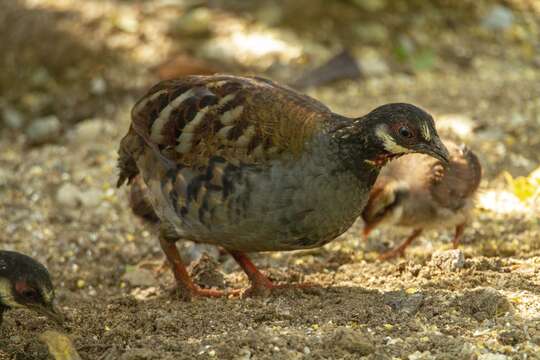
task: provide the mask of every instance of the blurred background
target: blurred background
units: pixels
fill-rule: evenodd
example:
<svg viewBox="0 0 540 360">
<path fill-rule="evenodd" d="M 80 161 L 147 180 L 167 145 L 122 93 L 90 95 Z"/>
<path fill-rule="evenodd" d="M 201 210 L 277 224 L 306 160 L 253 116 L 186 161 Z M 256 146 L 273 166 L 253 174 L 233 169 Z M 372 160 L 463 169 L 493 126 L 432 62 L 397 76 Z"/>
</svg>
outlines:
<svg viewBox="0 0 540 360">
<path fill-rule="evenodd" d="M 285 83 L 324 102 L 335 112 L 356 117 L 385 102 L 412 102 L 432 112 L 442 136 L 465 143 L 477 153 L 485 171 L 474 220 L 465 234 L 463 250 L 478 269 L 500 270 L 500 278 L 474 277 L 452 288 L 457 291 L 487 283 L 502 291 L 511 282 L 506 298 L 520 298 L 520 311 L 536 311 L 529 319 L 538 319 L 540 298 L 538 266 L 540 259 L 540 6 L 539 0 L 394 0 L 299 0 L 295 1 L 189 0 L 0 0 L 0 230 L 0 247 L 26 252 L 47 264 L 57 279 L 59 298 L 79 326 L 74 336 L 88 358 L 97 358 L 107 350 L 114 359 L 139 341 L 101 329 L 110 305 L 119 296 L 129 294 L 139 299 L 158 297 L 153 306 L 164 306 L 157 280 L 139 264 L 162 259 L 154 233 L 132 217 L 127 205 L 125 190 L 116 191 L 116 149 L 128 126 L 130 106 L 156 81 L 192 74 L 226 73 L 263 76 Z M 263 255 L 256 260 L 263 266 L 288 267 L 273 277 L 310 276 L 362 262 L 363 278 L 347 279 L 350 284 L 392 291 L 405 286 L 399 265 L 376 263 L 376 253 L 401 237 L 388 230 L 367 245 L 359 240 L 359 226 L 328 247 L 304 253 Z M 452 234 L 443 232 L 422 237 L 408 252 L 409 262 L 424 265 L 434 249 L 446 246 Z M 3 344 L 0 335 L 0 351 L 16 358 L 42 358 L 44 349 L 20 337 Z M 189 334 L 165 328 L 162 333 L 181 338 L 183 346 L 196 354 L 207 330 L 198 331 L 196 346 L 188 341 Z M 246 282 L 231 263 L 224 263 L 225 283 L 240 286 Z M 489 339 L 490 334 L 474 335 L 475 326 L 463 326 L 459 344 Z M 514 280 L 501 269 L 517 264 L 531 273 L 528 281 Z M 408 356 L 422 347 L 388 344 L 392 356 Z M 381 340 L 386 330 L 375 325 L 382 320 L 373 315 L 373 328 Z M 513 351 L 535 354 L 521 343 Z M 439 325 L 426 314 L 423 326 Z M 338 311 L 332 319 L 335 323 L 346 322 Z M 537 340 L 540 345 L 540 322 L 535 320 Z M 169 349 L 153 349 L 163 358 Z M 381 268 L 387 278 L 379 279 Z"/>
</svg>

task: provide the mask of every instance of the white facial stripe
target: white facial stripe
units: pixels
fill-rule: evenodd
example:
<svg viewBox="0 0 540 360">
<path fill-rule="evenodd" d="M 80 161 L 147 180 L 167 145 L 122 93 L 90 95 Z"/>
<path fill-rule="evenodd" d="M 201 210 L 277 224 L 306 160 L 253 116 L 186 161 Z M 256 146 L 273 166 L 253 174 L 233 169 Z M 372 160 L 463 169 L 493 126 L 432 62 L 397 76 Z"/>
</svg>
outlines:
<svg viewBox="0 0 540 360">
<path fill-rule="evenodd" d="M 431 139 L 431 134 L 428 126 L 427 123 L 423 122 L 421 125 L 421 130 L 422 136 L 423 136 L 425 140 L 430 141 Z"/>
<path fill-rule="evenodd" d="M 411 152 L 411 150 L 397 144 L 391 135 L 389 134 L 386 125 L 381 125 L 376 130 L 376 135 L 382 142 L 385 149 L 389 152 L 393 154 L 398 154 L 407 153 Z"/>
<path fill-rule="evenodd" d="M 24 307 L 24 306 L 16 302 L 13 296 L 12 287 L 11 283 L 6 279 L 4 278 L 0 278 L 0 298 L 3 303 L 10 307 L 15 308 L 19 308 Z"/>
</svg>

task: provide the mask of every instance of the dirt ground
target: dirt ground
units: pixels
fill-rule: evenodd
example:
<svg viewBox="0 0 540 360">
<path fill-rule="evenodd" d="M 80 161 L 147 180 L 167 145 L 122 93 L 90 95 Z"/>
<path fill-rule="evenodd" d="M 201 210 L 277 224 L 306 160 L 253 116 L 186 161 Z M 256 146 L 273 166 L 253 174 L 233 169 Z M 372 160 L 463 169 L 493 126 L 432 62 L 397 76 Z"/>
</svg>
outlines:
<svg viewBox="0 0 540 360">
<path fill-rule="evenodd" d="M 25 252 L 46 264 L 55 280 L 58 304 L 69 320 L 64 330 L 83 359 L 472 359 L 491 360 L 540 358 L 540 176 L 533 172 L 540 167 L 540 4 L 536 1 L 403 1 L 267 2 L 213 1 L 211 8 L 194 1 L 6 0 L 0 10 L 1 53 L 0 102 L 0 247 Z M 340 114 L 359 115 L 382 103 L 405 101 L 420 105 L 434 114 L 440 134 L 467 143 L 478 155 L 485 170 L 474 215 L 461 247 L 466 261 L 453 263 L 436 251 L 450 249 L 451 229 L 425 233 L 408 251 L 406 258 L 382 263 L 375 257 L 407 234 L 405 229 L 382 229 L 363 242 L 360 222 L 338 239 L 322 248 L 303 252 L 253 254 L 253 261 L 276 282 L 311 282 L 314 288 L 282 290 L 267 298 L 203 299 L 181 303 L 170 290 L 174 280 L 168 271 L 156 272 L 163 259 L 154 230 L 134 217 L 127 206 L 126 189 L 116 190 L 116 148 L 128 125 L 130 109 L 137 97 L 160 77 L 217 71 L 267 76 L 285 82 L 321 64 L 344 47 L 360 62 L 361 77 L 312 87 L 305 90 Z M 0 330 L 0 359 L 50 359 L 39 333 L 56 327 L 31 313 L 21 310 L 8 312 Z M 247 279 L 230 258 L 213 253 L 218 262 L 204 258 L 192 269 L 201 284 L 230 288 L 248 287 Z M 42 130 L 35 123 L 50 124 Z M 186 249 L 186 257 L 196 252 Z"/>
</svg>

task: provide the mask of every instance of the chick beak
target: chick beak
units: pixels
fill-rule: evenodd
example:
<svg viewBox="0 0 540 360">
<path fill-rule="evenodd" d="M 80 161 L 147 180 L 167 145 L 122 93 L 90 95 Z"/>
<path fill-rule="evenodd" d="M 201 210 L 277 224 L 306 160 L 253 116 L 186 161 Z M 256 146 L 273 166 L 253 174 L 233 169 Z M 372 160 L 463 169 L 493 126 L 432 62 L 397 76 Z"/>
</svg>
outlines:
<svg viewBox="0 0 540 360">
<path fill-rule="evenodd" d="M 446 147 L 438 137 L 436 137 L 429 143 L 418 144 L 417 151 L 433 157 L 441 161 L 445 165 L 449 165 L 449 153 Z"/>
<path fill-rule="evenodd" d="M 51 303 L 46 305 L 42 304 L 33 304 L 28 306 L 30 309 L 36 312 L 41 315 L 45 316 L 57 323 L 58 325 L 62 325 L 64 321 L 64 317 L 58 309 Z"/>
</svg>

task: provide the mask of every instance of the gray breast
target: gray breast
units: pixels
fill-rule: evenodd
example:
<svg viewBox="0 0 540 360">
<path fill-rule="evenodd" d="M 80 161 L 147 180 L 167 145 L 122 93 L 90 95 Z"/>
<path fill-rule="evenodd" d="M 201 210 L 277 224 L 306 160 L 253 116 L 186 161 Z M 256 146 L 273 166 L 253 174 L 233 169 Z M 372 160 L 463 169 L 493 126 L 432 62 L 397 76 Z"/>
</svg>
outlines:
<svg viewBox="0 0 540 360">
<path fill-rule="evenodd" d="M 277 160 L 263 166 L 245 165 L 236 166 L 218 158 L 212 160 L 206 169 L 183 168 L 174 174 L 165 175 L 166 181 L 157 181 L 155 176 L 145 176 L 154 194 L 154 204 L 160 217 L 170 222 L 176 229 L 180 237 L 199 242 L 211 243 L 235 250 L 246 251 L 292 250 L 319 246 L 330 241 L 348 229 L 359 215 L 367 200 L 368 190 L 354 174 L 344 170 L 338 170 L 339 162 L 335 155 L 323 146 L 314 146 L 301 157 Z M 145 166 L 140 168 L 147 169 L 151 167 Z"/>
</svg>

